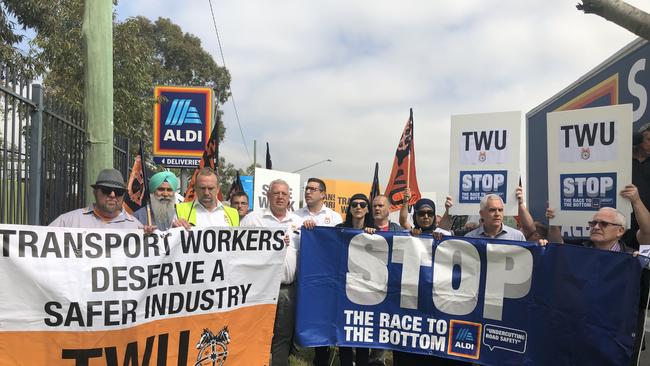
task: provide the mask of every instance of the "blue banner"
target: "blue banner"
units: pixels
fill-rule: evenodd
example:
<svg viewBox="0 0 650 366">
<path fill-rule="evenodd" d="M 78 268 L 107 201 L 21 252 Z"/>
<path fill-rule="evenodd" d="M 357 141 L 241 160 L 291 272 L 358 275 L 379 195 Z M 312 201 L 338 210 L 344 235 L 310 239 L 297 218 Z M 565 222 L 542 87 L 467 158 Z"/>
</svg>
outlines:
<svg viewBox="0 0 650 366">
<path fill-rule="evenodd" d="M 506 204 L 507 194 L 507 170 L 496 170 L 492 171 L 460 171 L 459 203 L 479 203 L 482 197 L 488 194 L 497 194 Z"/>
<path fill-rule="evenodd" d="M 371 236 L 358 230 L 318 227 L 312 230 L 303 229 L 297 288 L 296 336 L 300 345 L 307 346 L 334 345 L 390 349 L 491 365 L 626 365 L 634 351 L 642 269 L 647 261 L 625 254 L 567 245 L 538 246 L 533 243 L 453 237 L 438 241 L 429 236 L 413 237 L 406 233 L 379 233 Z"/>
</svg>

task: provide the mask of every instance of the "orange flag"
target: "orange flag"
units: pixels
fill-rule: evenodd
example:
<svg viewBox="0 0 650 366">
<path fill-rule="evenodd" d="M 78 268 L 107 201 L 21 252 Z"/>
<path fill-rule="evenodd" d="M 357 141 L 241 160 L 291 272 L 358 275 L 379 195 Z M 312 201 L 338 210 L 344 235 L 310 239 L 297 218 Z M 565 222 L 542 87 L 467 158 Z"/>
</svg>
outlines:
<svg viewBox="0 0 650 366">
<path fill-rule="evenodd" d="M 413 205 L 421 196 L 416 177 L 415 160 L 413 134 L 413 112 L 411 107 L 409 117 L 398 145 L 389 181 L 384 193 L 388 198 L 390 205 L 390 211 L 396 211 L 400 209 L 403 203 L 403 194 L 407 185 L 411 191 L 411 197 L 409 201 L 409 205 Z"/>
</svg>

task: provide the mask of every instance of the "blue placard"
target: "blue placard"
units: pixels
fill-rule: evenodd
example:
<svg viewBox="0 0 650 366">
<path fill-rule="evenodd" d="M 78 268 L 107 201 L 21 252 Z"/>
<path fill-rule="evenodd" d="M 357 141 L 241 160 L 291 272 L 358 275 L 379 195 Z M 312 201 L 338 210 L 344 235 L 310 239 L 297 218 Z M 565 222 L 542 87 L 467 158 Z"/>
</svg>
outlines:
<svg viewBox="0 0 650 366">
<path fill-rule="evenodd" d="M 154 88 L 154 95 L 157 101 L 154 110 L 154 162 L 170 167 L 196 167 L 205 150 L 207 142 L 210 136 L 212 123 L 212 89 L 206 88 L 161 86 Z"/>
<path fill-rule="evenodd" d="M 617 173 L 581 173 L 579 174 L 560 174 L 560 205 L 562 210 L 575 211 L 597 211 L 603 207 L 609 207 L 616 208 L 616 183 Z"/>
<path fill-rule="evenodd" d="M 253 193 L 254 189 L 253 180 L 253 176 L 240 176 L 240 180 L 245 193 L 248 195 L 249 201 L 249 210 L 253 210 Z"/>
<path fill-rule="evenodd" d="M 501 197 L 504 203 L 506 203 L 507 183 L 507 170 L 498 170 L 486 171 L 460 171 L 459 188 L 459 203 L 479 203 L 482 197 L 488 194 L 495 194 Z"/>
<path fill-rule="evenodd" d="M 543 248 L 533 243 L 453 237 L 438 241 L 429 236 L 412 237 L 407 233 L 382 232 L 375 235 L 364 234 L 360 230 L 318 227 L 312 230 L 301 229 L 301 251 L 297 283 L 296 335 L 299 345 L 311 347 L 329 345 L 391 349 L 490 365 L 627 365 L 635 348 L 641 277 L 649 258 L 576 246 L 550 244 Z"/>
</svg>

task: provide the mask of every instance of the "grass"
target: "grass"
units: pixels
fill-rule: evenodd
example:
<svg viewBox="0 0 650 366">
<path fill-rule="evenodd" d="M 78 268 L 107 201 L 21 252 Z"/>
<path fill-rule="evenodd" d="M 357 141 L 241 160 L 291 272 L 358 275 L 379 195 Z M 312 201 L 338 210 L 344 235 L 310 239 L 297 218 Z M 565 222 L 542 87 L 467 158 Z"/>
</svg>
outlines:
<svg viewBox="0 0 650 366">
<path fill-rule="evenodd" d="M 313 365 L 312 361 L 314 356 L 314 348 L 308 348 L 296 347 L 293 354 L 289 358 L 289 366 L 311 366 Z M 340 365 L 338 357 L 338 352 L 334 352 L 334 359 L 330 361 L 330 365 L 336 366 Z M 392 352 L 387 352 L 386 359 L 386 366 L 392 366 Z M 330 358 L 332 357 L 332 353 L 333 347 L 330 347 Z"/>
</svg>

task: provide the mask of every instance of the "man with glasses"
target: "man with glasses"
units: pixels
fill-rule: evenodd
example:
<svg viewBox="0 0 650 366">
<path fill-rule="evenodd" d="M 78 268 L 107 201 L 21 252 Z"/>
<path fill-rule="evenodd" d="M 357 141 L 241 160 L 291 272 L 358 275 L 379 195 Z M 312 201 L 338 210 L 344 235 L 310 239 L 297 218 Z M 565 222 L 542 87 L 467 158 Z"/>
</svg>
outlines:
<svg viewBox="0 0 650 366">
<path fill-rule="evenodd" d="M 99 174 L 94 185 L 92 185 L 95 202 L 88 207 L 75 210 L 62 214 L 52 222 L 49 226 L 60 227 L 85 228 L 135 229 L 142 226 L 140 222 L 122 209 L 124 195 L 126 191 L 126 185 L 122 175 L 117 169 L 104 169 Z"/>
<path fill-rule="evenodd" d="M 599 209 L 588 223 L 590 228 L 590 240 L 582 244 L 584 246 L 604 250 L 623 252 L 633 252 L 634 250 L 621 240 L 625 232 L 626 220 L 623 214 L 619 211 L 610 207 L 604 207 Z M 640 198 L 639 192 L 636 186 L 629 184 L 620 193 L 621 197 L 628 199 L 630 202 L 639 225 L 639 229 L 634 234 L 641 245 L 650 244 L 650 213 Z M 549 229 L 549 242 L 564 243 L 561 231 L 561 226 L 552 225 Z M 554 217 L 554 209 L 548 208 L 546 212 L 546 217 L 550 219 Z"/>
<path fill-rule="evenodd" d="M 482 197 L 480 201 L 480 208 L 479 212 L 481 223 L 477 228 L 464 235 L 473 238 L 495 238 L 508 240 L 525 241 L 524 235 L 518 230 L 503 224 L 504 214 L 504 203 L 500 196 L 493 194 L 489 194 Z"/>
<path fill-rule="evenodd" d="M 303 224 L 307 229 L 311 229 L 316 226 L 322 226 L 333 227 L 343 222 L 341 215 L 328 207 L 323 203 L 326 196 L 326 185 L 323 180 L 316 178 L 309 178 L 306 184 L 304 198 L 305 206 L 295 213 L 304 220 Z M 314 365 L 319 366 L 324 366 L 328 365 L 329 357 L 329 347 L 315 347 Z"/>
<path fill-rule="evenodd" d="M 230 206 L 238 211 L 240 221 L 248 214 L 249 210 L 249 200 L 248 195 L 242 191 L 238 191 L 231 194 L 230 201 Z"/>
<path fill-rule="evenodd" d="M 302 208 L 296 211 L 296 214 L 304 220 L 305 227 L 312 228 L 317 225 L 320 226 L 324 226 L 333 227 L 343 222 L 341 215 L 328 207 L 323 203 L 326 196 L 326 185 L 321 179 L 315 178 L 309 178 L 305 190 L 304 201 L 306 205 Z"/>
<path fill-rule="evenodd" d="M 192 226 L 203 227 L 207 227 L 216 226 L 220 227 L 229 226 L 239 226 L 239 215 L 236 209 L 224 205 L 218 200 L 219 184 L 216 172 L 207 166 L 198 171 L 194 187 L 196 198 L 190 202 L 184 202 L 176 205 L 176 214 L 178 219 L 173 222 L 173 227 L 181 226 L 189 230 Z"/>
<path fill-rule="evenodd" d="M 300 248 L 300 228 L 303 222 L 302 218 L 288 210 L 290 199 L 288 184 L 284 180 L 278 179 L 271 182 L 267 194 L 269 208 L 254 211 L 248 214 L 241 222 L 241 227 L 266 227 L 281 228 L 285 230 L 284 240 L 287 245 L 283 272 L 276 310 L 271 350 L 271 366 L 287 365 L 293 337 L 295 317 L 295 288 L 294 283 L 296 276 L 297 261 Z"/>
</svg>

